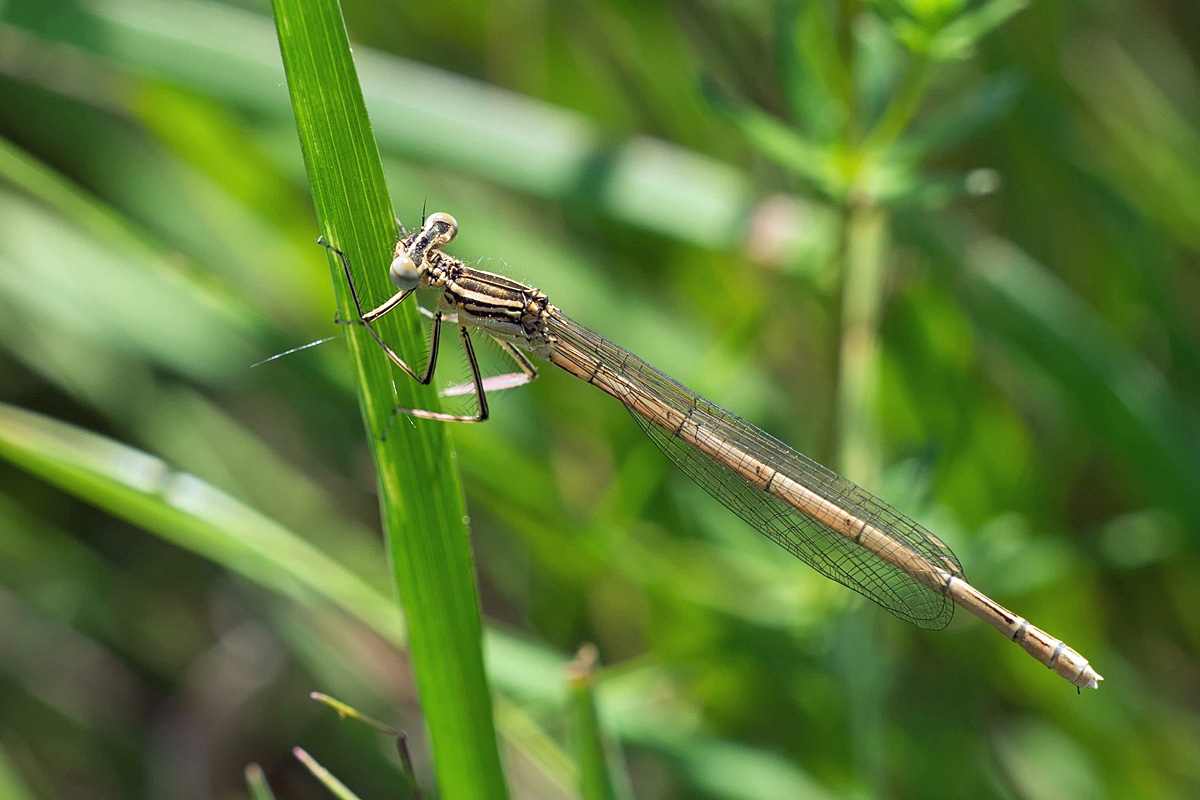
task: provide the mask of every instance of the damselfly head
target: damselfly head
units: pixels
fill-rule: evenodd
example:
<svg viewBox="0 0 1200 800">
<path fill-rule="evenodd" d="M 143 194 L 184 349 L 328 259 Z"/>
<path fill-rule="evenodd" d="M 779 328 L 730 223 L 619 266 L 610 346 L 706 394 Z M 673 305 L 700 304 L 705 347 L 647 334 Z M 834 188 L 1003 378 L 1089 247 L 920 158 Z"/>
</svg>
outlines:
<svg viewBox="0 0 1200 800">
<path fill-rule="evenodd" d="M 418 267 L 410 256 L 398 248 L 397 253 L 390 267 L 390 276 L 393 283 L 399 290 L 412 290 L 418 285 L 420 275 Z"/>
<path fill-rule="evenodd" d="M 428 216 L 422 228 L 431 235 L 431 247 L 439 247 L 448 243 L 457 236 L 458 226 L 456 220 L 449 214 L 442 212 L 438 212 Z"/>
</svg>

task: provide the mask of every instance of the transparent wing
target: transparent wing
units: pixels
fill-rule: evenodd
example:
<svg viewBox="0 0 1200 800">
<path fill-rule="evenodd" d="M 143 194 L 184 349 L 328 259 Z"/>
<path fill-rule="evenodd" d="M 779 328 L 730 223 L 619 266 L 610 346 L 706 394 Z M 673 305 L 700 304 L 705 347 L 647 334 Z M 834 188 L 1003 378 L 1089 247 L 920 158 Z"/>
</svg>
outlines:
<svg viewBox="0 0 1200 800">
<path fill-rule="evenodd" d="M 652 440 L 685 473 L 711 495 L 752 526 L 822 574 L 866 596 L 900 618 L 927 629 L 943 629 L 953 616 L 953 602 L 943 593 L 914 579 L 902 569 L 754 484 L 731 467 L 707 455 L 635 411 L 636 403 L 626 402 L 634 418 Z M 963 577 L 960 562 L 943 542 L 906 515 L 730 412 L 716 406 L 634 356 L 558 313 L 552 320 L 552 332 L 706 430 L 886 534 L 902 546 L 959 579 Z"/>
</svg>

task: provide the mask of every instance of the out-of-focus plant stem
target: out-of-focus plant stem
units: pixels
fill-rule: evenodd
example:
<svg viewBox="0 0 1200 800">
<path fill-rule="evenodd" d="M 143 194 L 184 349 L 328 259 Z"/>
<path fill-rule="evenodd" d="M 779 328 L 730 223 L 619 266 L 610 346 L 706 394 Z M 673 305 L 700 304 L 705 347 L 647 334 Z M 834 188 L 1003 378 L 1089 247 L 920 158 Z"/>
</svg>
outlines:
<svg viewBox="0 0 1200 800">
<path fill-rule="evenodd" d="M 835 453 L 840 472 L 872 491 L 879 491 L 882 461 L 877 413 L 880 361 L 879 329 L 889 246 L 889 213 L 876 202 L 870 186 L 869 169 L 881 162 L 915 116 L 930 79 L 931 66 L 927 59 L 916 57 L 894 93 L 891 101 L 868 133 L 856 88 L 848 93 L 842 142 L 844 178 L 837 263 L 841 289 L 837 336 L 835 409 L 836 429 Z M 851 716 L 862 774 L 875 791 L 883 790 L 887 766 L 878 756 L 883 744 L 882 666 L 874 659 L 851 658 L 863 671 L 857 682 L 861 689 L 852 697 Z M 857 2 L 842 0 L 839 25 L 843 72 L 853 84 L 857 73 L 853 28 Z M 870 650 L 871 625 L 852 625 L 848 646 L 857 651 Z"/>
<path fill-rule="evenodd" d="M 839 471 L 872 491 L 877 491 L 882 466 L 876 408 L 880 351 L 878 332 L 888 241 L 888 213 L 870 202 L 850 203 L 844 208 L 840 269 L 842 289 L 837 359 L 836 416 L 836 452 Z M 852 617 L 846 646 L 859 653 L 871 651 L 873 658 L 850 657 L 850 662 L 855 665 L 857 691 L 853 693 L 850 711 L 861 771 L 875 791 L 883 789 L 886 767 L 877 754 L 881 752 L 883 731 L 880 665 L 871 643 L 873 626 L 866 619 Z"/>
<path fill-rule="evenodd" d="M 837 390 L 839 459 L 841 470 L 859 483 L 874 490 L 878 488 L 880 461 L 876 415 L 878 388 L 879 354 L 878 328 L 882 298 L 888 235 L 887 213 L 874 205 L 851 205 L 844 218 L 845 222 L 842 271 L 841 326 L 839 345 L 839 378 Z"/>
</svg>

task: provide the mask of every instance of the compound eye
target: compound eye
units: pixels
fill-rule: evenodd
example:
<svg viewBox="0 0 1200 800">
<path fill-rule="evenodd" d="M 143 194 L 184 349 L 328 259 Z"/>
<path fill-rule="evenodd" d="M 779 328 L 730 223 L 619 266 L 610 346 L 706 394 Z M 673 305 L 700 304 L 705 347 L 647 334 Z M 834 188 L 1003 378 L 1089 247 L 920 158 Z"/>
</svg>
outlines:
<svg viewBox="0 0 1200 800">
<path fill-rule="evenodd" d="M 392 281 L 399 289 L 404 290 L 414 289 L 419 281 L 419 271 L 413 260 L 406 253 L 398 253 L 390 265 L 390 276 Z"/>
<path fill-rule="evenodd" d="M 425 230 L 433 234 L 433 246 L 440 246 L 448 243 L 457 236 L 458 228 L 456 220 L 449 214 L 442 212 L 437 212 L 428 217 L 424 225 Z"/>
</svg>

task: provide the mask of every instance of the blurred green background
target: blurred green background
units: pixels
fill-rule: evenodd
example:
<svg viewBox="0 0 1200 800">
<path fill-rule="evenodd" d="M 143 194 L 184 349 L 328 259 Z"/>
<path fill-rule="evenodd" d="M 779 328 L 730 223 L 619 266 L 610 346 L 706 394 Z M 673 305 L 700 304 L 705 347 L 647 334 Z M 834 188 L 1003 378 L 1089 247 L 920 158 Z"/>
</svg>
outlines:
<svg viewBox="0 0 1200 800">
<path fill-rule="evenodd" d="M 595 642 L 603 666 L 596 692 L 620 793 L 638 799 L 844 797 L 1194 797 L 1200 795 L 1200 264 L 1200 8 L 1185 0 L 1152 3 L 913 0 L 766 2 L 344 2 L 346 19 L 397 212 L 413 226 L 424 208 L 453 212 L 462 227 L 451 253 L 542 288 L 566 313 L 917 517 L 957 551 L 971 583 L 1087 656 L 1107 681 L 1083 696 L 964 612 L 942 633 L 921 632 L 814 573 L 740 522 L 676 471 L 614 400 L 547 366 L 534 386 L 493 396 L 493 421 L 452 431 L 466 492 L 512 797 L 575 797 L 565 665 L 581 642 Z M 418 775 L 429 785 L 430 764 L 382 549 L 367 451 L 265 0 L 6 0 L 0 13 L 0 797 L 247 797 L 241 770 L 258 761 L 279 797 L 328 797 L 290 754 L 300 744 L 364 797 L 405 796 L 392 746 L 306 698 L 322 690 L 409 731 Z M 252 368 L 273 353 L 332 334 L 339 340 Z"/>
</svg>

